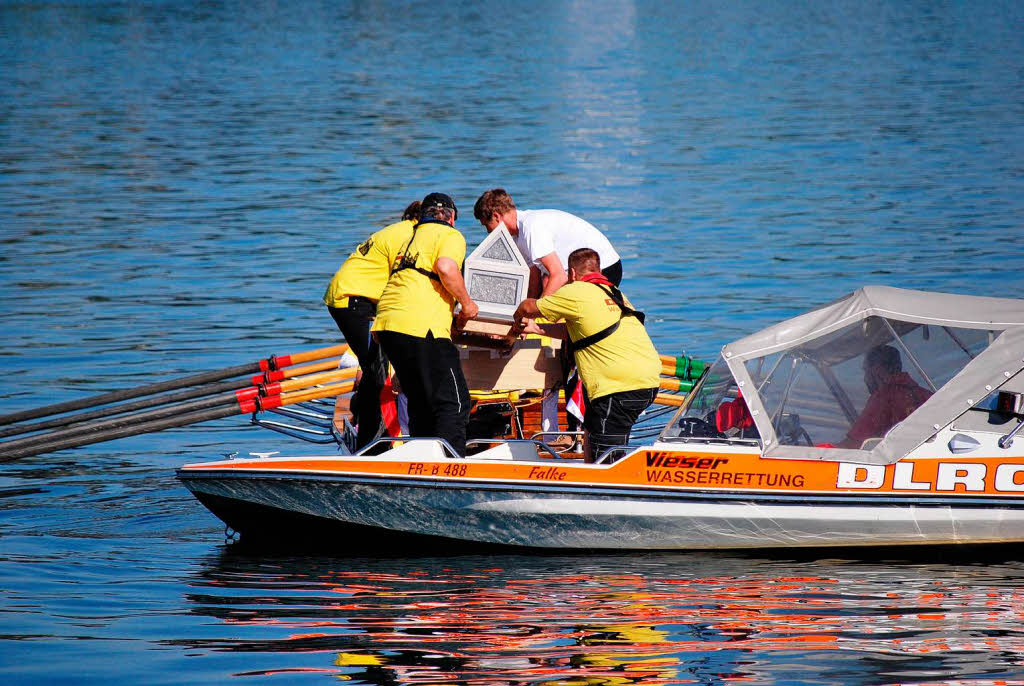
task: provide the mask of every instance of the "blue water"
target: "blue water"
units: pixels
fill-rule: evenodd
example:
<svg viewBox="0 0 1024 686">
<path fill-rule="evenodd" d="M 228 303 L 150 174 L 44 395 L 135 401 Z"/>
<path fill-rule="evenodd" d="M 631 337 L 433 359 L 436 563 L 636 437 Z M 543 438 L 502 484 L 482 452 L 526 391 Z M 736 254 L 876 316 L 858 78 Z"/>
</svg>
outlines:
<svg viewBox="0 0 1024 686">
<path fill-rule="evenodd" d="M 478 193 L 501 184 L 526 208 L 556 207 L 580 214 L 605 231 L 624 258 L 625 291 L 648 315 L 648 327 L 661 352 L 713 357 L 722 344 L 868 284 L 1019 298 L 1024 286 L 1024 5 L 1018 2 L 657 3 L 653 2 L 116 2 L 0 0 L 0 413 L 335 343 L 339 335 L 318 299 L 338 263 L 366 234 L 395 219 L 407 202 L 437 189 L 454 195 L 471 246 L 483 237 L 470 212 Z M 225 546 L 222 528 L 172 477 L 176 466 L 240 450 L 305 450 L 305 445 L 250 426 L 240 417 L 0 465 L 0 680 L 6 683 L 220 683 L 235 675 L 251 682 L 527 684 L 712 683 L 990 683 L 1024 679 L 1024 550 L 1010 549 L 980 561 L 972 550 L 953 558 L 787 558 L 785 554 L 350 558 L 343 542 L 319 555 L 284 557 Z"/>
</svg>

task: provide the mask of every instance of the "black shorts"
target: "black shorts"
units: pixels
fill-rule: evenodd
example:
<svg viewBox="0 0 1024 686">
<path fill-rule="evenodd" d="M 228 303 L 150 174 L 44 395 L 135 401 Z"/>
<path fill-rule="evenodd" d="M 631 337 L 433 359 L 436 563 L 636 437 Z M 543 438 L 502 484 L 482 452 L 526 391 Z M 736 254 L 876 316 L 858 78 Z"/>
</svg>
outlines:
<svg viewBox="0 0 1024 686">
<path fill-rule="evenodd" d="M 609 394 L 587 401 L 584 417 L 584 429 L 589 432 L 594 456 L 597 457 L 609 448 L 627 444 L 630 432 L 641 412 L 651 405 L 657 393 L 657 387 Z"/>
</svg>

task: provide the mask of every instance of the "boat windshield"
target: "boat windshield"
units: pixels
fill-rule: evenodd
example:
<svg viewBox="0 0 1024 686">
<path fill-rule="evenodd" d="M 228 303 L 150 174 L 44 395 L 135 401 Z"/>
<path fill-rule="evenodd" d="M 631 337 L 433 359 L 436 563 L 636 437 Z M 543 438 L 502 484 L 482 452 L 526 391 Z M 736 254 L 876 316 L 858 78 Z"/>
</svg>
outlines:
<svg viewBox="0 0 1024 686">
<path fill-rule="evenodd" d="M 719 357 L 703 376 L 680 409 L 662 432 L 660 439 L 669 441 L 690 438 L 755 441 L 759 436 L 740 393 L 737 384 L 723 358 Z"/>
<path fill-rule="evenodd" d="M 896 424 L 904 419 L 990 345 L 999 332 L 913 323 L 873 316 L 820 337 L 766 356 L 747 359 L 745 365 L 781 445 L 809 445 L 869 450 Z"/>
</svg>

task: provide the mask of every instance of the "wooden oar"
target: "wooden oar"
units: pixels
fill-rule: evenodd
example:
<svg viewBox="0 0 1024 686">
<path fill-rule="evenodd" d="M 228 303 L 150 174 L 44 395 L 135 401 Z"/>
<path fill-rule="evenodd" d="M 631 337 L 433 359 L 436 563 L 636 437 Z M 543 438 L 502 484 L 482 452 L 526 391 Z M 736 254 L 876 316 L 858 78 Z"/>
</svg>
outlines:
<svg viewBox="0 0 1024 686">
<path fill-rule="evenodd" d="M 686 397 L 685 395 L 659 394 L 655 398 L 654 403 L 663 405 L 680 406 L 685 401 Z"/>
<path fill-rule="evenodd" d="M 338 345 L 305 352 L 280 356 L 274 356 L 248 364 L 206 372 L 129 389 L 125 389 L 0 416 L 0 425 L 11 424 L 27 420 L 116 402 L 128 399 L 180 389 L 248 374 L 278 370 L 292 365 L 341 355 L 348 350 L 348 345 Z"/>
<path fill-rule="evenodd" d="M 0 454 L 34 445 L 41 445 L 81 435 L 110 430 L 185 413 L 238 403 L 239 407 L 255 398 L 264 398 L 300 389 L 305 389 L 316 384 L 324 384 L 350 379 L 356 374 L 357 368 L 347 368 L 325 373 L 311 375 L 273 384 L 264 384 L 226 392 L 143 412 L 122 415 L 101 421 L 74 424 L 66 428 L 0 443 Z"/>
<path fill-rule="evenodd" d="M 304 389 L 300 391 L 271 396 L 264 399 L 256 398 L 243 402 L 234 402 L 218 407 L 202 409 L 134 424 L 102 430 L 86 435 L 70 436 L 43 443 L 7 450 L 0 443 L 0 462 L 9 462 L 20 458 L 137 435 L 219 419 L 240 414 L 246 414 L 314 399 L 339 395 L 352 391 L 353 383 L 338 383 L 314 389 Z"/>
<path fill-rule="evenodd" d="M 687 381 L 676 378 L 662 378 L 659 383 L 661 390 L 678 391 L 685 393 L 691 391 L 695 383 L 694 381 Z"/>
</svg>

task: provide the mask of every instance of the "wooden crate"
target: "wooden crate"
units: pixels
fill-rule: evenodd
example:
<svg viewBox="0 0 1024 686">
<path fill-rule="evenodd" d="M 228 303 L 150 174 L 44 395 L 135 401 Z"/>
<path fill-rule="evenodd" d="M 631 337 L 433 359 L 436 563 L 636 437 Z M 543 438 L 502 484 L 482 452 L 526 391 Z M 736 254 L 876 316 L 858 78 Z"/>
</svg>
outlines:
<svg viewBox="0 0 1024 686">
<path fill-rule="evenodd" d="M 515 342 L 511 350 L 507 352 L 471 347 L 460 346 L 460 356 L 464 373 L 470 389 L 503 391 L 514 390 L 532 390 L 549 388 L 559 381 L 561 372 L 558 356 L 559 341 L 550 339 L 529 338 Z"/>
<path fill-rule="evenodd" d="M 512 326 L 512 322 L 497 322 L 478 320 L 470 320 L 465 323 L 462 331 L 469 333 L 477 333 L 500 336 L 505 336 L 509 333 Z"/>
</svg>

